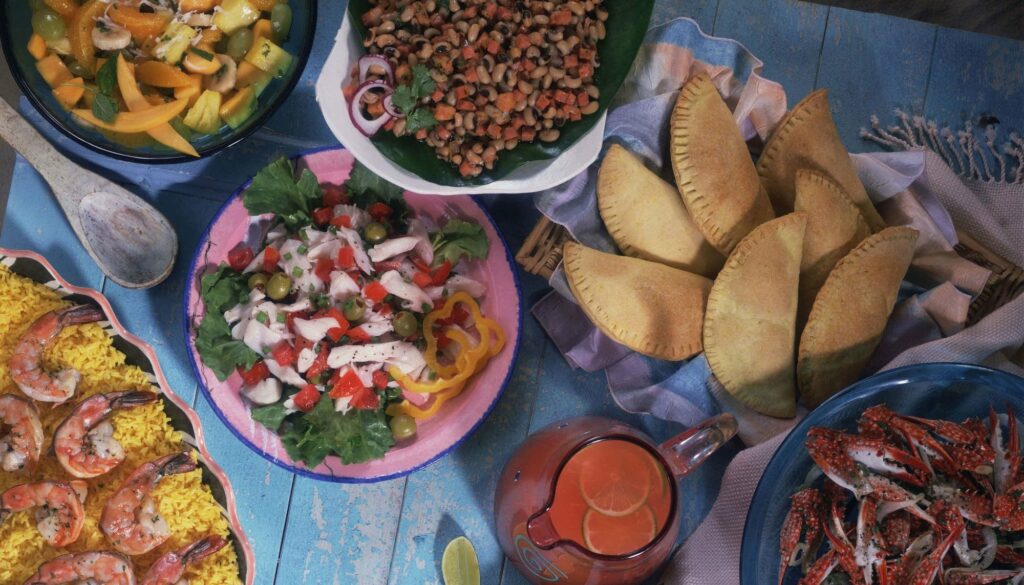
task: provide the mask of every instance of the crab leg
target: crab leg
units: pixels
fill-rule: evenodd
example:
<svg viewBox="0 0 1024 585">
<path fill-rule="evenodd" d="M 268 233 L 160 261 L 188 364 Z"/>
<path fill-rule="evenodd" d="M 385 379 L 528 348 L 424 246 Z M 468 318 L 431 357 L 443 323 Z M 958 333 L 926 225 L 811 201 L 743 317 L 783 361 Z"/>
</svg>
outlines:
<svg viewBox="0 0 1024 585">
<path fill-rule="evenodd" d="M 791 506 L 784 521 L 780 536 L 780 548 L 779 585 L 782 583 L 786 570 L 790 567 L 800 564 L 806 567 L 814 556 L 822 538 L 821 519 L 822 493 L 815 488 L 806 488 L 791 496 Z"/>
<path fill-rule="evenodd" d="M 831 575 L 838 563 L 837 552 L 833 549 L 831 549 L 815 561 L 807 572 L 798 583 L 798 585 L 821 585 Z"/>
</svg>

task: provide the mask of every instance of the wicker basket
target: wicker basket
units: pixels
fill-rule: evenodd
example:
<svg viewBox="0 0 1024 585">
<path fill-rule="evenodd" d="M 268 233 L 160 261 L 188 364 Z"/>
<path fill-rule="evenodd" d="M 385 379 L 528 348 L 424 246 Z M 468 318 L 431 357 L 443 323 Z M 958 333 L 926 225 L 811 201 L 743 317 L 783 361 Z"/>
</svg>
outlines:
<svg viewBox="0 0 1024 585">
<path fill-rule="evenodd" d="M 954 249 L 960 256 L 992 271 L 988 282 L 969 308 L 967 325 L 970 326 L 1015 298 L 1024 290 L 1024 270 L 985 248 L 967 234 L 958 232 L 959 243 Z M 561 261 L 564 243 L 573 238 L 565 228 L 542 216 L 526 239 L 516 255 L 516 261 L 528 272 L 548 279 Z"/>
</svg>

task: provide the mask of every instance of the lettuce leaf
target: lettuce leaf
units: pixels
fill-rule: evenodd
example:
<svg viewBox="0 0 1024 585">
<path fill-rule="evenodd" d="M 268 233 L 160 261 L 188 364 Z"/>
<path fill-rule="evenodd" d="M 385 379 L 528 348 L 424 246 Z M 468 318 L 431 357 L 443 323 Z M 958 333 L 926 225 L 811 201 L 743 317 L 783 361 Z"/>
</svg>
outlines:
<svg viewBox="0 0 1024 585">
<path fill-rule="evenodd" d="M 304 169 L 296 181 L 294 167 L 288 159 L 280 157 L 258 172 L 243 197 L 243 202 L 250 215 L 257 215 L 271 213 L 282 219 L 291 231 L 312 223 L 312 211 L 321 204 L 322 194 L 318 181 L 311 171 Z"/>
<path fill-rule="evenodd" d="M 435 254 L 435 265 L 448 260 L 453 265 L 457 264 L 463 257 L 471 259 L 481 259 L 487 256 L 489 244 L 485 231 L 479 224 L 456 218 L 452 218 L 441 230 L 432 233 L 431 238 Z"/>
<path fill-rule="evenodd" d="M 281 435 L 282 441 L 290 457 L 305 464 L 311 468 L 318 466 L 328 456 L 337 455 L 344 464 L 355 464 L 383 457 L 395 442 L 382 409 L 372 410 L 355 409 L 343 414 L 334 410 L 334 401 L 324 396 L 310 412 L 289 421 Z"/>
<path fill-rule="evenodd" d="M 201 295 L 206 308 L 206 313 L 197 331 L 195 345 L 202 361 L 220 380 L 224 380 L 239 366 L 250 368 L 261 357 L 243 343 L 232 338 L 230 329 L 223 315 L 225 311 L 248 299 L 249 291 L 245 276 L 232 270 L 226 265 L 221 265 L 216 272 L 205 275 L 201 281 Z"/>
</svg>

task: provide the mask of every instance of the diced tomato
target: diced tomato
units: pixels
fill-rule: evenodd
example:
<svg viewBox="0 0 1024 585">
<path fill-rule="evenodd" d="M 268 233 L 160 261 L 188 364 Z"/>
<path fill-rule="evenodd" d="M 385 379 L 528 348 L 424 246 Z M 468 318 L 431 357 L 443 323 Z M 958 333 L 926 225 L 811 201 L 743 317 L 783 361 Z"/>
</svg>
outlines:
<svg viewBox="0 0 1024 585">
<path fill-rule="evenodd" d="M 461 326 L 465 324 L 470 316 L 469 311 L 460 304 L 454 307 L 449 318 L 439 319 L 435 322 L 440 326 L 445 327 L 457 324 Z"/>
<path fill-rule="evenodd" d="M 365 286 L 363 290 L 364 296 L 375 304 L 378 304 L 382 302 L 388 293 L 385 287 L 378 281 L 373 281 Z"/>
<path fill-rule="evenodd" d="M 301 336 L 296 336 L 294 346 L 294 350 L 297 356 L 305 349 L 312 349 L 316 345 L 314 342 L 307 339 Z"/>
<path fill-rule="evenodd" d="M 429 273 L 431 272 L 431 267 L 425 262 L 421 259 L 417 257 L 412 257 L 411 260 L 414 265 L 418 270 Z"/>
<path fill-rule="evenodd" d="M 269 273 L 274 272 L 277 267 L 280 260 L 280 253 L 276 248 L 268 247 L 264 250 L 263 267 L 263 271 Z"/>
<path fill-rule="evenodd" d="M 281 341 L 272 349 L 272 357 L 282 367 L 294 365 L 297 357 L 297 353 L 293 347 L 286 341 Z"/>
<path fill-rule="evenodd" d="M 372 382 L 375 389 L 382 390 L 386 388 L 389 380 L 387 374 L 382 370 L 378 370 L 372 373 Z"/>
<path fill-rule="evenodd" d="M 348 396 L 354 396 L 365 388 L 360 378 L 353 369 L 347 368 L 345 373 L 339 375 L 334 383 L 330 392 L 330 396 L 335 399 L 342 398 Z"/>
<path fill-rule="evenodd" d="M 371 389 L 363 388 L 362 390 L 355 394 L 349 404 L 354 408 L 359 409 L 370 410 L 377 409 L 380 405 L 380 400 L 378 394 Z"/>
<path fill-rule="evenodd" d="M 294 333 L 294 320 L 298 318 L 306 319 L 310 315 L 306 312 L 302 311 L 297 311 L 293 312 L 286 312 L 286 326 L 290 332 Z"/>
<path fill-rule="evenodd" d="M 390 316 L 393 312 L 392 306 L 389 304 L 383 304 L 376 308 L 377 313 L 382 316 Z"/>
<path fill-rule="evenodd" d="M 240 367 L 239 366 L 238 371 L 245 385 L 250 386 L 254 385 L 268 378 L 269 376 L 269 370 L 265 363 L 261 360 L 255 363 L 250 369 L 246 370 Z"/>
<path fill-rule="evenodd" d="M 239 244 L 228 253 L 228 263 L 231 268 L 236 271 L 242 271 L 250 264 L 254 257 L 253 251 L 250 247 Z"/>
<path fill-rule="evenodd" d="M 347 335 L 353 343 L 364 343 L 370 341 L 371 337 L 364 329 L 360 327 L 356 327 L 348 330 Z"/>
<path fill-rule="evenodd" d="M 336 308 L 331 308 L 326 312 L 326 316 L 334 318 L 338 323 L 339 326 L 328 330 L 327 335 L 332 341 L 337 342 L 345 335 L 349 328 L 350 324 L 344 316 L 342 312 Z"/>
<path fill-rule="evenodd" d="M 317 388 L 311 384 L 305 386 L 296 394 L 292 398 L 295 407 L 304 412 L 309 412 L 314 408 L 321 398 L 321 394 Z"/>
<path fill-rule="evenodd" d="M 354 251 L 352 247 L 349 246 L 341 247 L 338 252 L 336 262 L 339 269 L 346 270 L 353 268 L 355 264 Z"/>
<path fill-rule="evenodd" d="M 326 283 L 330 282 L 330 274 L 334 268 L 333 262 L 326 258 L 320 258 L 316 260 L 314 268 L 314 274 L 322 281 Z"/>
<path fill-rule="evenodd" d="M 444 284 L 450 276 L 452 265 L 450 261 L 447 260 L 439 266 L 434 272 L 432 276 L 432 284 L 439 286 Z"/>
<path fill-rule="evenodd" d="M 442 332 L 438 332 L 436 335 L 437 346 L 439 349 L 443 349 L 449 346 L 453 341 Z"/>
<path fill-rule="evenodd" d="M 351 216 L 342 214 L 344 215 L 339 215 L 331 219 L 330 222 L 331 226 L 340 227 L 351 228 Z"/>
<path fill-rule="evenodd" d="M 328 224 L 331 220 L 333 216 L 333 209 L 329 207 L 321 207 L 313 211 L 313 221 L 316 225 L 323 226 Z"/>
<path fill-rule="evenodd" d="M 348 203 L 348 197 L 346 188 L 342 185 L 337 185 L 326 183 L 321 184 L 321 189 L 323 193 L 323 205 L 329 207 Z"/>
<path fill-rule="evenodd" d="M 311 381 L 314 380 L 328 370 L 328 365 L 327 361 L 329 353 L 329 349 L 324 345 L 319 352 L 310 367 L 306 372 L 306 378 Z"/>
<path fill-rule="evenodd" d="M 372 203 L 367 210 L 374 219 L 378 220 L 385 219 L 391 216 L 393 212 L 392 207 L 380 202 Z"/>
<path fill-rule="evenodd" d="M 425 288 L 431 284 L 433 280 L 431 275 L 427 273 L 423 272 L 417 272 L 412 276 L 413 283 L 417 286 L 421 288 Z"/>
</svg>

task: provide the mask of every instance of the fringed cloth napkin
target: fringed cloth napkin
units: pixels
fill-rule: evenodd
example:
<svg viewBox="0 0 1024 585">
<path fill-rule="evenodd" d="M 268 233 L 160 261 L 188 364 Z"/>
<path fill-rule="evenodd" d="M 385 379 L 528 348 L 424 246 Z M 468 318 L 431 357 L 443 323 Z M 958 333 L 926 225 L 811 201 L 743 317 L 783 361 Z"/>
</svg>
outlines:
<svg viewBox="0 0 1024 585">
<path fill-rule="evenodd" d="M 905 128 L 884 129 L 891 138 L 887 145 L 907 152 L 852 156 L 859 173 L 882 216 L 891 225 L 911 225 L 920 231 L 917 253 L 885 335 L 864 375 L 884 369 L 920 362 L 960 362 L 984 364 L 1022 375 L 1024 371 L 1012 362 L 1024 343 L 1024 298 L 1017 298 L 968 327 L 968 308 L 989 280 L 990 271 L 959 256 L 955 250 L 961 233 L 1018 267 L 1024 265 L 1024 187 L 1019 152 L 1011 145 L 1000 155 L 994 146 L 987 153 L 968 138 L 954 154 L 948 142 L 944 152 L 928 141 L 928 124 L 915 142 Z M 570 363 L 590 371 L 605 370 L 612 396 L 626 411 L 649 413 L 659 418 L 688 425 L 717 412 L 732 411 L 740 421 L 740 437 L 749 447 L 737 455 L 726 471 L 718 498 L 707 518 L 678 551 L 662 580 L 669 584 L 702 585 L 738 585 L 741 535 L 749 503 L 764 467 L 794 421 L 760 416 L 734 401 L 716 381 L 702 355 L 683 363 L 649 359 L 620 346 L 597 331 L 574 303 L 559 269 L 550 280 L 555 290 L 533 307 L 534 314 Z M 667 120 L 679 86 L 691 75 L 708 69 L 755 152 L 785 111 L 785 97 L 778 85 L 759 76 L 760 62 L 737 43 L 704 36 L 693 21 L 681 19 L 651 30 L 642 54 L 609 115 L 605 140 L 621 143 L 660 172 L 666 171 L 663 158 L 667 150 Z M 616 251 L 596 212 L 595 169 L 591 171 L 537 197 L 537 207 L 550 219 L 565 226 L 578 241 L 597 249 Z"/>
</svg>

